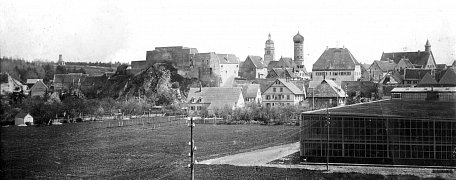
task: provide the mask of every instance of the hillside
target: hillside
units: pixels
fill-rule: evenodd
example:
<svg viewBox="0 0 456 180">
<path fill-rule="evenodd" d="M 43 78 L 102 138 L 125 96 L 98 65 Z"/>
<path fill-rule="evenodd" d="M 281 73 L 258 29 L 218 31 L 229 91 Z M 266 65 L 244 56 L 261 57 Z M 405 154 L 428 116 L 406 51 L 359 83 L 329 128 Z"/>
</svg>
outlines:
<svg viewBox="0 0 456 180">
<path fill-rule="evenodd" d="M 98 96 L 105 97 L 111 97 L 115 99 L 122 100 L 135 98 L 139 98 L 154 102 L 158 105 L 168 105 L 181 102 L 185 97 L 190 87 L 197 84 L 198 80 L 185 78 L 177 74 L 177 70 L 169 64 L 156 64 L 134 75 L 125 73 L 122 69 L 118 69 L 115 75 L 107 81 L 105 85 L 101 84 L 98 84 L 99 88 L 94 90 L 99 91 Z"/>
</svg>

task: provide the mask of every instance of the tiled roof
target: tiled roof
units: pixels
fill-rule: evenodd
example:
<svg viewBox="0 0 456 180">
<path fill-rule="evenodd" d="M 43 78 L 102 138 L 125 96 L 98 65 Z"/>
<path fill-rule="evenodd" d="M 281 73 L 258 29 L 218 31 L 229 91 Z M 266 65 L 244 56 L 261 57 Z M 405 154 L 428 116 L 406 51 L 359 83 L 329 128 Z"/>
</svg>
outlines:
<svg viewBox="0 0 456 180">
<path fill-rule="evenodd" d="M 315 97 L 346 97 L 345 91 L 333 81 L 332 80 L 324 79 L 320 84 L 316 86 L 312 92 L 313 92 L 313 95 Z M 312 94 L 312 93 L 308 92 L 311 94 Z"/>
<path fill-rule="evenodd" d="M 55 74 L 54 77 L 54 83 L 71 83 L 76 82 L 74 83 L 81 81 L 79 82 L 83 82 L 88 76 L 87 74 L 77 73 L 70 73 L 68 74 Z"/>
<path fill-rule="evenodd" d="M 237 57 L 233 54 L 217 54 L 218 57 L 220 61 L 220 64 L 239 64 L 239 58 Z"/>
<path fill-rule="evenodd" d="M 397 65 L 401 63 L 401 62 L 404 63 L 407 68 L 413 68 L 414 66 L 410 61 L 409 59 L 402 58 L 397 64 Z"/>
<path fill-rule="evenodd" d="M 258 56 L 249 55 L 247 58 L 248 59 L 250 59 L 257 69 L 260 69 L 266 67 L 266 65 L 262 63 L 262 59 L 263 59 L 262 57 Z"/>
<path fill-rule="evenodd" d="M 38 81 L 43 81 L 43 79 L 27 79 L 26 85 L 27 84 L 34 84 Z"/>
<path fill-rule="evenodd" d="M 421 85 L 434 85 L 439 83 L 432 77 L 430 73 L 426 73 L 423 77 L 418 84 Z"/>
<path fill-rule="evenodd" d="M 394 70 L 394 68 L 396 65 L 397 64 L 393 62 L 395 61 L 379 61 L 378 60 L 374 61 L 375 65 L 376 63 L 380 69 L 384 72 Z"/>
<path fill-rule="evenodd" d="M 244 98 L 255 98 L 257 95 L 257 93 L 260 89 L 260 84 L 240 84 L 236 86 L 243 88 L 242 89 L 242 93 Z"/>
<path fill-rule="evenodd" d="M 268 65 L 267 66 L 268 70 L 269 69 L 275 68 L 278 63 L 278 61 L 270 61 Z"/>
<path fill-rule="evenodd" d="M 440 80 L 439 83 L 439 84 L 456 85 L 456 75 L 455 71 L 450 68 L 449 68 Z"/>
<path fill-rule="evenodd" d="M 18 113 L 15 117 L 16 118 L 25 118 L 25 116 L 26 116 L 30 113 L 26 113 L 20 112 L 22 113 Z"/>
<path fill-rule="evenodd" d="M 313 68 L 312 69 L 313 71 L 318 70 L 351 70 L 355 69 L 355 65 L 359 65 L 359 63 L 350 52 L 348 49 L 344 48 L 327 48 L 322 54 L 317 61 L 313 64 Z"/>
<path fill-rule="evenodd" d="M 392 74 L 388 74 L 383 77 L 380 81 L 379 83 L 384 84 L 401 84 L 403 80 L 402 79 L 399 73 L 395 72 L 397 73 Z"/>
<path fill-rule="evenodd" d="M 295 75 L 292 68 L 272 68 L 268 73 L 267 79 L 268 78 L 296 78 L 299 77 Z"/>
<path fill-rule="evenodd" d="M 39 89 L 41 88 L 48 89 L 48 88 L 42 81 L 38 81 L 31 87 L 30 91 L 40 90 Z"/>
<path fill-rule="evenodd" d="M 277 81 L 279 81 L 286 87 L 291 91 L 292 91 L 293 94 L 305 94 L 303 90 L 300 88 L 296 86 L 296 84 L 289 80 L 283 79 L 279 78 L 281 79 L 277 79 Z"/>
<path fill-rule="evenodd" d="M 225 88 L 215 87 L 203 87 L 200 92 L 200 88 L 190 88 L 190 90 L 187 97 L 187 103 L 191 103 L 192 98 L 194 98 L 196 103 L 200 98 L 201 100 L 202 101 L 198 103 L 210 103 L 209 107 L 207 108 L 210 109 L 219 108 L 220 109 L 227 105 L 230 107 L 234 106 L 237 102 L 240 96 L 242 96 L 242 88 L 240 87 Z"/>
<path fill-rule="evenodd" d="M 381 59 L 383 61 L 393 60 L 396 64 L 402 59 L 404 58 L 407 59 L 413 64 L 419 65 L 423 67 L 426 65 L 427 65 L 428 59 L 432 56 L 432 51 L 430 52 L 422 51 L 419 51 L 415 52 L 399 52 L 383 53 Z"/>
<path fill-rule="evenodd" d="M 436 64 L 436 68 L 438 69 L 442 69 L 446 68 L 447 65 L 445 64 Z"/>
<path fill-rule="evenodd" d="M 417 80 L 421 80 L 424 76 L 426 73 L 430 73 L 432 71 L 429 69 L 404 69 L 404 79 L 407 80 L 413 80 L 411 79 Z"/>
</svg>

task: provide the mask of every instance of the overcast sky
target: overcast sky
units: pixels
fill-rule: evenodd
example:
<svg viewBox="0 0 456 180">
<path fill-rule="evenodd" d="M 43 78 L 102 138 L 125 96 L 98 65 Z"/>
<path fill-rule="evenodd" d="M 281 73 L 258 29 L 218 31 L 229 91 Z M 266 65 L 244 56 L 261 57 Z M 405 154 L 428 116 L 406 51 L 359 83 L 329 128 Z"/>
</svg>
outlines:
<svg viewBox="0 0 456 180">
<path fill-rule="evenodd" d="M 57 60 L 60 53 L 66 61 L 115 61 L 128 62 L 132 60 L 145 60 L 146 50 L 152 50 L 158 46 L 183 46 L 197 48 L 199 52 L 234 53 L 243 61 L 247 55 L 263 56 L 268 33 L 271 33 L 276 49 L 276 58 L 293 56 L 293 46 L 292 37 L 299 31 L 304 37 L 304 54 L 306 69 L 311 70 L 312 65 L 327 47 L 347 47 L 359 62 L 370 64 L 381 57 L 382 52 L 423 50 L 426 39 L 430 41 L 437 63 L 451 64 L 456 57 L 456 1 L 388 1 L 344 1 L 328 0 L 298 1 L 294 2 L 285 0 L 277 1 L 219 1 L 181 0 L 152 1 L 78 0 L 73 1 L 61 0 L 52 1 L 44 0 L 36 1 L 0 0 L 0 48 L 1 56 L 23 57 L 30 60 L 39 59 Z"/>
</svg>

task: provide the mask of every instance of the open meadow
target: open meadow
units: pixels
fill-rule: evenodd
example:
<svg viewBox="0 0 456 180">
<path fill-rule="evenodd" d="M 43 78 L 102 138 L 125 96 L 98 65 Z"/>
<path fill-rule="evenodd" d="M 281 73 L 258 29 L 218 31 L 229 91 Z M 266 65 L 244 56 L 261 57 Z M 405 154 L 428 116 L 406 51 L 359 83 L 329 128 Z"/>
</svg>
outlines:
<svg viewBox="0 0 456 180">
<path fill-rule="evenodd" d="M 190 148 L 187 144 L 190 137 L 190 128 L 186 126 L 185 122 L 172 122 L 155 124 L 155 130 L 152 124 L 140 125 L 142 124 L 108 128 L 106 122 L 91 122 L 64 124 L 57 126 L 18 127 L 14 126 L 1 128 L 1 166 L 3 178 L 123 178 L 154 178 L 161 177 L 167 179 L 166 174 L 172 175 L 180 174 L 186 176 L 188 171 L 186 167 L 189 161 L 187 156 Z M 299 130 L 298 126 L 272 126 L 250 125 L 210 125 L 196 124 L 194 137 L 197 148 L 196 157 L 197 161 L 221 156 L 274 145 L 298 141 L 297 131 Z"/>
<path fill-rule="evenodd" d="M 90 122 L 63 124 L 64 125 L 20 127 L 15 126 L 1 127 L 1 171 L 2 179 L 22 179 L 27 178 L 50 179 L 112 179 L 186 179 L 190 177 L 189 170 L 186 166 L 189 162 L 188 154 L 190 150 L 187 144 L 190 137 L 190 129 L 183 120 L 178 121 L 164 122 L 157 124 L 143 124 L 138 121 L 119 127 L 116 121 L 107 122 Z M 197 148 L 196 153 L 196 160 L 200 161 L 232 154 L 254 150 L 281 144 L 291 143 L 299 140 L 298 134 L 299 126 L 234 125 L 197 124 L 194 130 L 194 137 Z M 197 164 L 195 170 L 195 179 L 303 179 L 342 179 L 381 179 L 390 178 L 380 175 L 371 175 L 355 173 L 329 173 L 300 169 L 293 169 L 262 167 L 242 167 L 227 165 L 203 165 Z M 400 177 L 404 179 L 416 179 L 416 177 L 412 177 Z"/>
</svg>

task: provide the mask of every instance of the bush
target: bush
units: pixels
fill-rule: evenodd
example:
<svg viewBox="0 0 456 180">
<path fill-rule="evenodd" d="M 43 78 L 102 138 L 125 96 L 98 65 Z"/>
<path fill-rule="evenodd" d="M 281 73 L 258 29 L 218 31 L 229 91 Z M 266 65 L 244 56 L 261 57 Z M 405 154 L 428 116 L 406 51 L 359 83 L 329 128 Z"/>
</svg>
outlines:
<svg viewBox="0 0 456 180">
<path fill-rule="evenodd" d="M 76 118 L 76 122 L 82 122 L 84 121 L 80 118 Z"/>
</svg>

